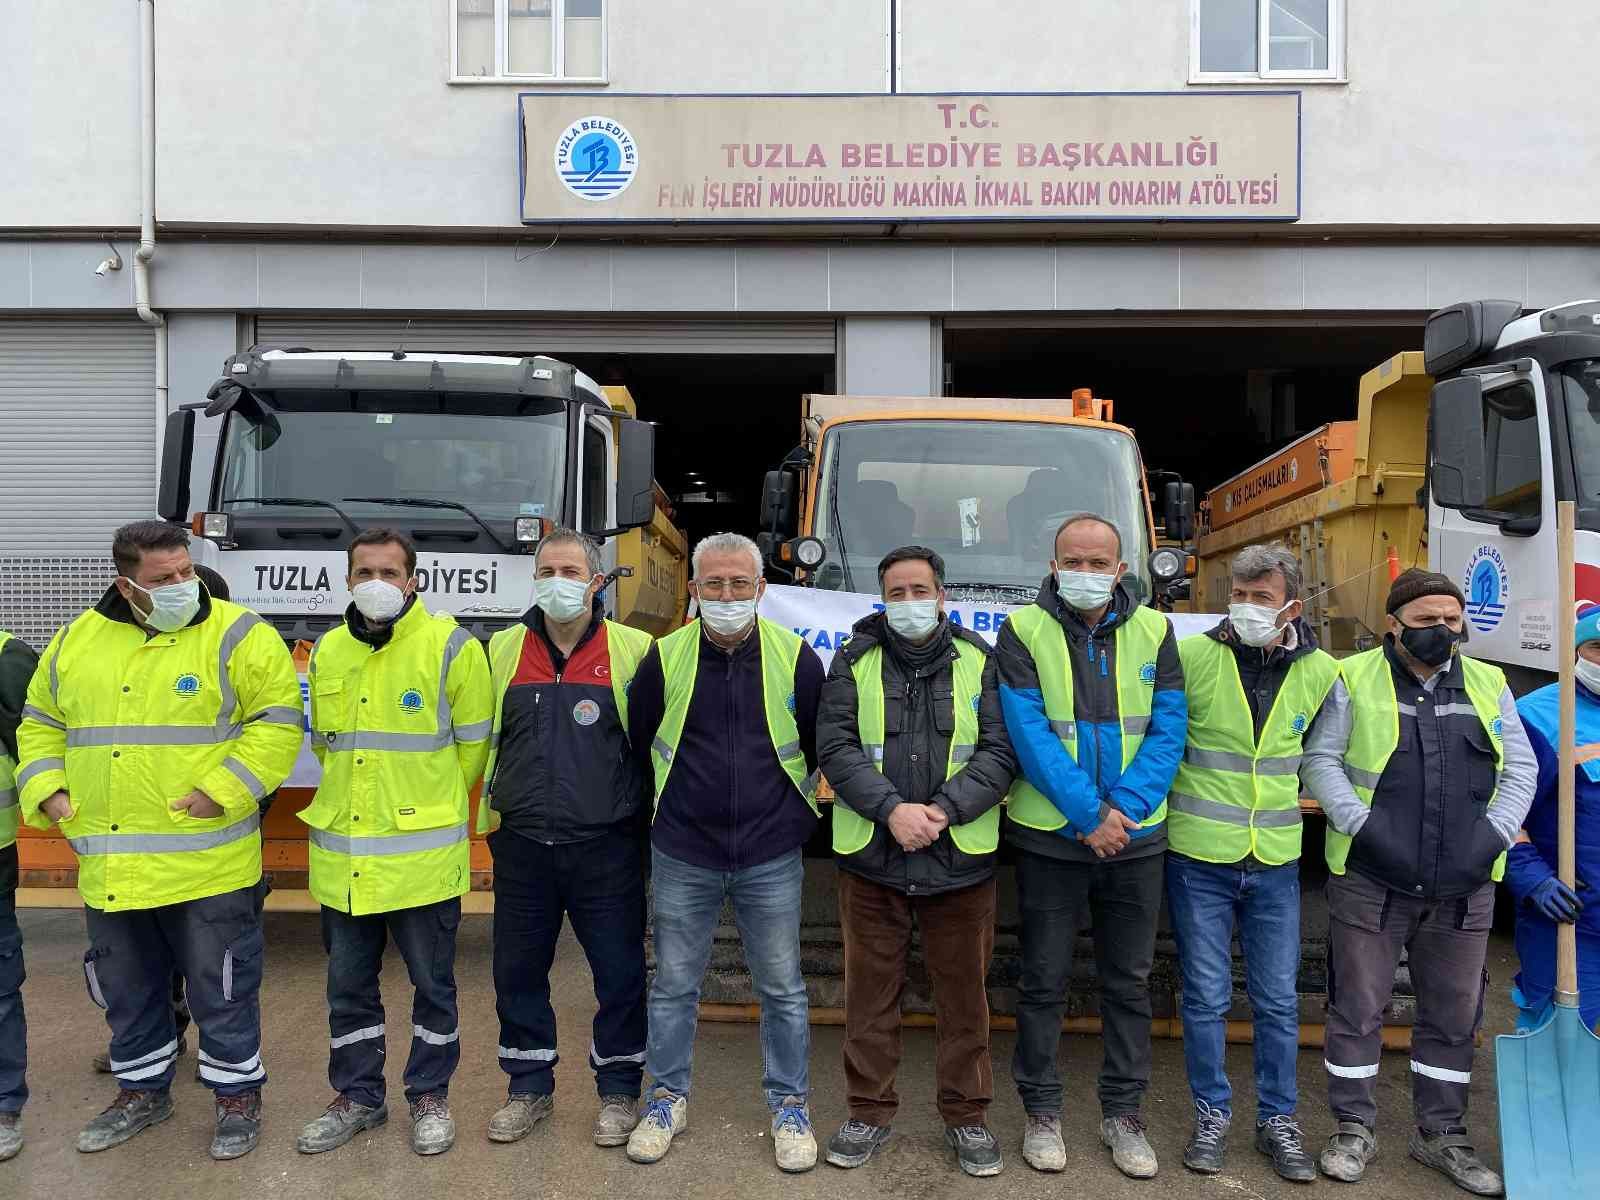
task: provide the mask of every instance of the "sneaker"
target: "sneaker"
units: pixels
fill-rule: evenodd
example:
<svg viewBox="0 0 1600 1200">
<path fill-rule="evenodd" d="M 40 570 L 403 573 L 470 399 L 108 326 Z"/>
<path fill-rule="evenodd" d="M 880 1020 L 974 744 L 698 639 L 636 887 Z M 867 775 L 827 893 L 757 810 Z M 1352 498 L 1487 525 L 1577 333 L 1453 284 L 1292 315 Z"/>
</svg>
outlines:
<svg viewBox="0 0 1600 1200">
<path fill-rule="evenodd" d="M 209 1153 L 214 1160 L 228 1160 L 240 1158 L 252 1151 L 258 1143 L 262 1116 L 261 1094 L 258 1089 L 243 1093 L 215 1097 L 216 1125 Z"/>
<path fill-rule="evenodd" d="M 553 1097 L 549 1095 L 510 1094 L 506 1103 L 492 1117 L 488 1127 L 487 1136 L 491 1142 L 508 1143 L 517 1141 L 528 1134 L 538 1122 L 550 1116 L 553 1111 Z"/>
<path fill-rule="evenodd" d="M 173 1105 L 169 1091 L 132 1091 L 121 1088 L 112 1104 L 88 1123 L 77 1137 L 77 1149 L 84 1153 L 99 1152 L 120 1145 L 150 1126 L 166 1120 L 173 1115 Z"/>
<path fill-rule="evenodd" d="M 637 1097 L 624 1095 L 610 1095 L 600 1097 L 600 1107 L 593 1129 L 593 1140 L 596 1145 L 604 1147 L 613 1147 L 625 1145 L 638 1122 Z"/>
<path fill-rule="evenodd" d="M 91 1064 L 94 1071 L 101 1074 L 111 1074 L 112 1070 L 109 1049 L 93 1056 L 91 1060 Z M 179 1058 L 187 1053 L 187 1043 L 185 1035 L 179 1035 L 177 1054 Z M 197 1059 L 194 1078 L 200 1081 L 199 1064 Z"/>
<path fill-rule="evenodd" d="M 1465 1128 L 1432 1134 L 1419 1130 L 1412 1133 L 1409 1143 L 1409 1152 L 1411 1157 L 1443 1174 L 1459 1187 L 1475 1195 L 1495 1197 L 1504 1195 L 1504 1186 L 1500 1176 L 1483 1164 L 1467 1137 Z"/>
<path fill-rule="evenodd" d="M 1314 1182 L 1316 1175 L 1316 1165 L 1305 1147 L 1303 1131 L 1293 1115 L 1286 1114 L 1275 1116 L 1257 1124 L 1255 1142 L 1257 1150 L 1268 1157 L 1276 1174 L 1288 1182 Z"/>
<path fill-rule="evenodd" d="M 377 1128 L 386 1122 L 388 1115 L 386 1105 L 382 1104 L 372 1107 L 362 1105 L 341 1093 L 327 1108 L 323 1114 L 303 1127 L 296 1141 L 296 1150 L 306 1154 L 321 1153 L 343 1146 L 359 1132 Z"/>
<path fill-rule="evenodd" d="M 998 1141 L 986 1127 L 981 1124 L 957 1127 L 947 1127 L 945 1131 L 945 1143 L 955 1150 L 958 1163 L 962 1171 L 970 1176 L 981 1177 L 995 1176 L 1002 1172 L 1004 1164 Z"/>
<path fill-rule="evenodd" d="M 807 1105 L 800 1097 L 786 1097 L 773 1115 L 772 1132 L 775 1156 L 779 1169 L 788 1173 L 798 1173 L 811 1170 L 816 1164 L 818 1152 Z"/>
<path fill-rule="evenodd" d="M 687 1102 L 685 1097 L 676 1096 L 665 1088 L 657 1087 L 641 1112 L 639 1121 L 627 1141 L 627 1154 L 630 1160 L 640 1163 L 655 1163 L 666 1155 L 674 1138 L 687 1128 Z"/>
<path fill-rule="evenodd" d="M 891 1126 L 875 1126 L 853 1118 L 846 1121 L 828 1141 L 826 1159 L 832 1165 L 846 1169 L 862 1166 L 869 1160 L 875 1151 L 890 1138 Z"/>
<path fill-rule="evenodd" d="M 456 1125 L 451 1117 L 446 1093 L 442 1090 L 424 1094 L 410 1103 L 410 1116 L 413 1124 L 412 1147 L 416 1154 L 427 1156 L 444 1153 L 453 1146 L 456 1135 Z"/>
<path fill-rule="evenodd" d="M 1022 1151 L 1024 1160 L 1029 1166 L 1041 1172 L 1054 1173 L 1064 1171 L 1066 1164 L 1066 1154 L 1059 1115 L 1053 1114 L 1038 1114 L 1028 1113 Z"/>
<path fill-rule="evenodd" d="M 22 1150 L 24 1142 L 19 1112 L 0 1113 L 0 1162 L 13 1158 Z"/>
<path fill-rule="evenodd" d="M 1363 1177 L 1366 1166 L 1377 1157 L 1378 1147 L 1374 1132 L 1358 1122 L 1340 1121 L 1318 1160 L 1319 1170 L 1327 1177 L 1344 1182 L 1357 1182 Z"/>
<path fill-rule="evenodd" d="M 1111 1151 L 1114 1165 L 1128 1178 L 1143 1179 L 1155 1177 L 1158 1167 L 1156 1156 L 1146 1136 L 1146 1123 L 1138 1113 L 1129 1113 L 1103 1119 L 1101 1123 L 1101 1140 Z"/>
<path fill-rule="evenodd" d="M 1194 1132 L 1184 1152 L 1183 1163 L 1187 1169 L 1205 1175 L 1217 1174 L 1222 1170 L 1226 1149 L 1226 1140 L 1231 1124 L 1231 1113 L 1226 1110 L 1213 1107 L 1203 1100 L 1197 1100 Z"/>
</svg>

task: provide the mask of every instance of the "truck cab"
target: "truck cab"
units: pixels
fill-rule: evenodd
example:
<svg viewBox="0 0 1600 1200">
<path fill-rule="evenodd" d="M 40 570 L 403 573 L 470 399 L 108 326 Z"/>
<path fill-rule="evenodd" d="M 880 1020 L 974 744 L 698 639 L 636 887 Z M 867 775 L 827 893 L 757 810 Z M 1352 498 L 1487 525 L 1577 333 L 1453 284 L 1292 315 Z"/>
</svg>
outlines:
<svg viewBox="0 0 1600 1200">
<path fill-rule="evenodd" d="M 1517 301 L 1479 300 L 1443 308 L 1428 318 L 1424 341 L 1425 367 L 1435 380 L 1430 399 L 1429 556 L 1432 568 L 1456 580 L 1466 597 L 1470 653 L 1505 666 L 1518 693 L 1551 680 L 1557 671 L 1556 628 L 1573 614 L 1557 612 L 1555 504 L 1565 499 L 1577 504 L 1576 593 L 1580 600 L 1600 601 L 1600 299 L 1569 303 L 1524 316 Z"/>
</svg>

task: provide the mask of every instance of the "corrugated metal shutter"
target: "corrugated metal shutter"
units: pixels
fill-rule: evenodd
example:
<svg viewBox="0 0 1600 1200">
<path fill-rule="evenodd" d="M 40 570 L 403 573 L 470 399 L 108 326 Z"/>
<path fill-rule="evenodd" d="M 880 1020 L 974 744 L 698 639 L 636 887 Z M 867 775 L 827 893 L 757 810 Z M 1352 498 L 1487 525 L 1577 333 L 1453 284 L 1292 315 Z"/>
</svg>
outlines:
<svg viewBox="0 0 1600 1200">
<path fill-rule="evenodd" d="M 833 355 L 836 349 L 834 320 L 579 320 L 452 318 L 413 318 L 408 331 L 406 318 L 350 319 L 263 315 L 257 318 L 256 342 L 324 350 L 383 349 L 402 345 L 411 350 L 562 355 L 579 353 Z"/>
<path fill-rule="evenodd" d="M 153 408 L 154 338 L 151 328 L 131 318 L 0 318 L 0 627 L 41 648 L 58 626 L 98 600 L 110 575 L 108 552 L 111 533 L 123 522 L 153 515 L 156 480 L 156 434 Z"/>
</svg>

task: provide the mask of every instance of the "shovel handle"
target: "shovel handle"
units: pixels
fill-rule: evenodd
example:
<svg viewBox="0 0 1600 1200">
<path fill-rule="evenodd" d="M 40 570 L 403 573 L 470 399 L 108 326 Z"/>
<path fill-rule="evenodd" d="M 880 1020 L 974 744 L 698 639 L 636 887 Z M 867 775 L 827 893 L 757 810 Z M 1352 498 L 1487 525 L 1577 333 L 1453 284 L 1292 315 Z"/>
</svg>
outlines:
<svg viewBox="0 0 1600 1200">
<path fill-rule="evenodd" d="M 1568 888 L 1575 888 L 1575 605 L 1575 502 L 1561 501 L 1556 504 L 1556 524 L 1560 605 L 1557 622 L 1559 664 L 1558 877 Z M 1556 1001 L 1575 1007 L 1578 1001 L 1576 930 L 1571 922 L 1557 924 Z"/>
</svg>

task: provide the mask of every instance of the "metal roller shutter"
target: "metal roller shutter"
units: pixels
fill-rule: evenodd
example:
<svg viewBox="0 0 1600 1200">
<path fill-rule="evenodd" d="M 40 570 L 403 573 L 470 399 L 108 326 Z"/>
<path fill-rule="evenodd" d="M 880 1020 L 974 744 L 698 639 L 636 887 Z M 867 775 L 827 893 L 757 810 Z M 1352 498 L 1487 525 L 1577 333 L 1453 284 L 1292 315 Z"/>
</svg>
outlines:
<svg viewBox="0 0 1600 1200">
<path fill-rule="evenodd" d="M 408 331 L 406 318 L 348 319 L 264 315 L 257 318 L 256 343 L 329 350 L 382 349 L 402 345 L 411 350 L 561 355 L 565 353 L 831 355 L 835 354 L 835 323 L 832 319 L 780 321 L 764 320 L 578 320 L 454 318 L 413 318 Z"/>
<path fill-rule="evenodd" d="M 0 627 L 41 648 L 58 626 L 95 602 L 105 587 L 111 570 L 107 555 L 112 531 L 123 522 L 153 515 L 156 483 L 153 331 L 132 318 L 0 318 Z"/>
</svg>

